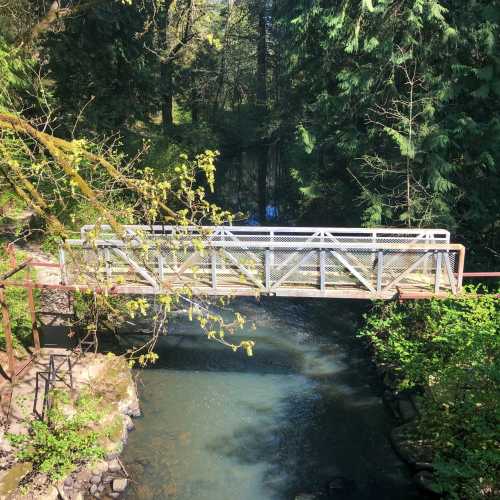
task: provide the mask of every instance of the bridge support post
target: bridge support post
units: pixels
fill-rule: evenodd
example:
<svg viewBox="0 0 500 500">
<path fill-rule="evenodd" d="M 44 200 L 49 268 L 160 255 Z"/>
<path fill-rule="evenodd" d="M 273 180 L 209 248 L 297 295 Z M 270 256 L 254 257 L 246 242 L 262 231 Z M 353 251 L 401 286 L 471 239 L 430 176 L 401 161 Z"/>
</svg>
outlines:
<svg viewBox="0 0 500 500">
<path fill-rule="evenodd" d="M 106 247 L 104 250 L 104 260 L 106 277 L 108 281 L 110 281 L 112 276 L 111 260 L 111 256 L 109 248 Z"/>
<path fill-rule="evenodd" d="M 210 256 L 211 266 L 211 281 L 212 289 L 216 289 L 217 285 L 217 256 L 215 251 L 212 251 Z"/>
<path fill-rule="evenodd" d="M 319 252 L 320 274 L 320 290 L 325 292 L 326 288 L 326 253 L 323 249 Z"/>
<path fill-rule="evenodd" d="M 61 247 L 59 250 L 59 255 L 60 275 L 60 281 L 62 285 L 66 284 L 65 263 L 65 253 L 63 248 Z"/>
<path fill-rule="evenodd" d="M 436 252 L 436 267 L 435 278 L 434 289 L 434 293 L 437 294 L 439 293 L 441 277 L 442 267 L 442 253 L 443 252 L 440 251 Z"/>
<path fill-rule="evenodd" d="M 377 284 L 376 286 L 377 292 L 381 292 L 382 290 L 383 267 L 384 265 L 384 256 L 383 251 L 379 251 L 377 257 Z"/>
<path fill-rule="evenodd" d="M 264 254 L 265 280 L 265 287 L 268 292 L 270 291 L 271 285 L 270 273 L 271 265 L 271 260 L 272 256 L 271 251 L 272 250 L 266 249 Z"/>
<path fill-rule="evenodd" d="M 463 284 L 464 267 L 465 255 L 465 251 L 466 251 L 464 247 L 463 246 L 460 250 L 459 255 L 458 270 L 457 287 L 457 292 L 461 292 Z"/>
<path fill-rule="evenodd" d="M 29 286 L 27 290 L 28 298 L 28 303 L 29 307 L 32 326 L 32 333 L 35 350 L 36 355 L 40 354 L 40 350 L 41 348 L 39 332 L 37 324 L 35 305 L 34 300 L 33 287 Z"/>
<path fill-rule="evenodd" d="M 164 277 L 164 258 L 162 254 L 160 252 L 158 255 L 158 272 L 160 281 L 163 283 Z"/>
</svg>

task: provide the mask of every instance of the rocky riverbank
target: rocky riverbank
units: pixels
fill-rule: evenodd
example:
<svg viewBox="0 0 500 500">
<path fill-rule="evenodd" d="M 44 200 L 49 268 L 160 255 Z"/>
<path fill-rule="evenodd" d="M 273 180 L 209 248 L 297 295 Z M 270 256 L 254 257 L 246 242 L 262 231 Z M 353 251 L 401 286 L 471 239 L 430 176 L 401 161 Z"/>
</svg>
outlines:
<svg viewBox="0 0 500 500">
<path fill-rule="evenodd" d="M 34 470 L 31 463 L 21 463 L 16 460 L 16 452 L 6 437 L 6 433 L 27 434 L 32 416 L 34 381 L 36 374 L 46 363 L 51 351 L 44 351 L 41 355 L 14 387 L 9 420 L 0 432 L 0 499 L 11 500 L 55 500 L 59 498 L 65 500 L 83 500 L 83 498 L 119 498 L 128 485 L 128 476 L 119 458 L 128 437 L 128 433 L 135 427 L 132 418 L 140 415 L 139 403 L 135 385 L 130 369 L 124 359 L 112 355 L 88 354 L 80 357 L 72 368 L 73 383 L 72 400 L 84 391 L 91 391 L 93 396 L 99 399 L 103 412 L 103 418 L 93 426 L 93 430 L 100 432 L 100 445 L 105 452 L 103 459 L 93 463 L 79 464 L 71 474 L 52 485 L 47 475 Z"/>
<path fill-rule="evenodd" d="M 411 437 L 411 431 L 419 416 L 418 397 L 418 391 L 394 391 L 394 384 L 395 376 L 393 367 L 378 362 L 374 353 L 371 360 L 384 387 L 382 399 L 385 405 L 399 424 L 392 430 L 389 437 L 392 447 L 397 454 L 410 468 L 414 482 L 425 493 L 432 496 L 439 496 L 432 485 L 434 468 L 432 464 L 433 450 L 423 442 L 416 442 Z M 368 343 L 369 349 L 373 352 L 375 348 Z"/>
</svg>

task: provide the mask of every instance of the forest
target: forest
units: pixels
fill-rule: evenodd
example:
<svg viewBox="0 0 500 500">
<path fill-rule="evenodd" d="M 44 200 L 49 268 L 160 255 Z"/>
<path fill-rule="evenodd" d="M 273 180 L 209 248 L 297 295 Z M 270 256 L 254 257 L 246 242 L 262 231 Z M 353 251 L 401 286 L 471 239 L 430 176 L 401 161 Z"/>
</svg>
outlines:
<svg viewBox="0 0 500 500">
<path fill-rule="evenodd" d="M 2 235 L 2 244 L 35 237 L 48 253 L 84 224 L 106 222 L 118 233 L 126 223 L 273 223 L 298 226 L 444 228 L 467 248 L 467 271 L 500 271 L 500 0 L 0 0 L 0 224 L 9 225 L 9 236 Z M 395 369 L 391 381 L 395 391 L 414 391 L 421 400 L 421 421 L 409 431 L 412 440 L 433 449 L 434 490 L 451 498 L 493 498 L 499 493 L 498 406 L 500 367 L 498 281 L 491 280 L 468 289 L 471 297 L 407 304 L 377 304 L 367 316 L 360 334 L 380 363 Z M 16 302 L 23 292 L 10 292 L 19 343 L 26 329 L 25 311 Z M 19 217 L 28 209 L 38 220 L 28 236 Z M 7 255 L 2 248 L 0 270 L 7 269 Z M 252 352 L 253 343 L 232 346 Z"/>
</svg>

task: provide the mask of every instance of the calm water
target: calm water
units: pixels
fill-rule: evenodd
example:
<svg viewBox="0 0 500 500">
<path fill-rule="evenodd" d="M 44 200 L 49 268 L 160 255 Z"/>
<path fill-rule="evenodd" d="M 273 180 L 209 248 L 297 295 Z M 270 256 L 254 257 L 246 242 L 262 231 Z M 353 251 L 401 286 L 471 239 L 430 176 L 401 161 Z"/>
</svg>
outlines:
<svg viewBox="0 0 500 500">
<path fill-rule="evenodd" d="M 374 377 L 354 337 L 356 313 L 342 306 L 319 302 L 303 304 L 273 297 L 258 305 L 254 300 L 238 300 L 234 305 L 257 323 L 257 332 L 245 332 L 244 337 L 252 336 L 257 342 L 254 358 L 233 352 L 205 339 L 187 319 L 178 319 L 172 326 L 170 336 L 162 340 L 159 346 L 160 362 L 142 373 L 141 396 L 143 417 L 136 420 L 136 430 L 132 432 L 123 459 L 134 483 L 127 493 L 127 499 L 230 500 L 250 500 L 293 499 L 299 493 L 325 492 L 324 498 L 381 499 L 417 499 L 404 467 L 393 454 L 386 437 L 392 424 L 380 401 Z M 348 492 L 327 497 L 325 487 L 337 475 L 352 481 Z"/>
</svg>

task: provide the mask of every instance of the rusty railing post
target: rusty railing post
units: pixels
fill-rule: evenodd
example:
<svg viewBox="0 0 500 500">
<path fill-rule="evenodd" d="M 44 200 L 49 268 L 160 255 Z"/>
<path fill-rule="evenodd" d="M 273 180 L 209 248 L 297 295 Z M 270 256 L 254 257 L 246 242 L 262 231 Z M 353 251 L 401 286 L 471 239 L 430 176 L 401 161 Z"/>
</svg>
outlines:
<svg viewBox="0 0 500 500">
<path fill-rule="evenodd" d="M 0 305 L 2 312 L 2 318 L 4 331 L 6 342 L 6 347 L 8 359 L 9 372 L 11 383 L 14 383 L 16 375 L 15 370 L 15 362 L 13 345 L 13 341 L 10 318 L 9 312 L 6 301 L 5 287 L 2 285 L 0 285 Z"/>
<path fill-rule="evenodd" d="M 30 265 L 28 265 L 28 277 L 29 281 L 27 289 L 28 299 L 28 303 L 30 314 L 32 326 L 32 334 L 36 355 L 40 354 L 41 345 L 40 344 L 40 337 L 37 322 L 35 305 L 33 288 L 32 269 Z"/>
<path fill-rule="evenodd" d="M 458 273 L 457 286 L 457 292 L 460 293 L 462 289 L 463 281 L 464 270 L 465 254 L 466 250 L 464 246 L 462 246 L 459 251 Z"/>
</svg>

